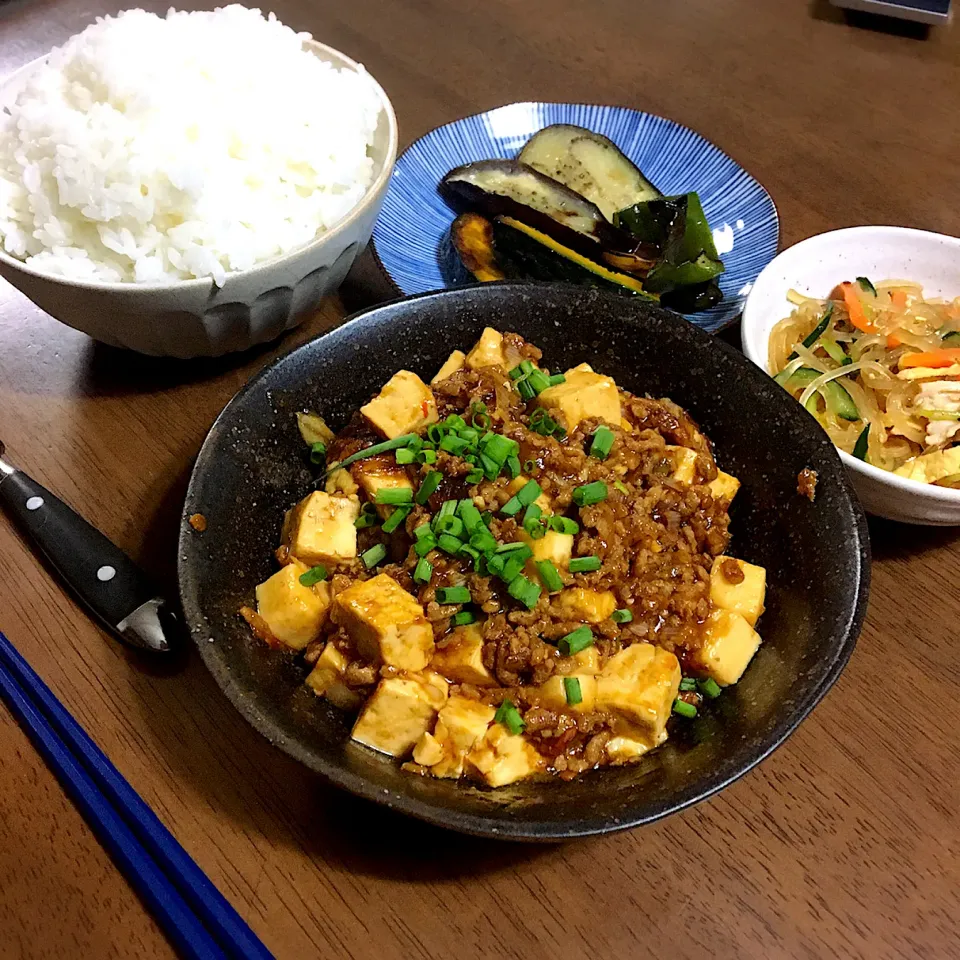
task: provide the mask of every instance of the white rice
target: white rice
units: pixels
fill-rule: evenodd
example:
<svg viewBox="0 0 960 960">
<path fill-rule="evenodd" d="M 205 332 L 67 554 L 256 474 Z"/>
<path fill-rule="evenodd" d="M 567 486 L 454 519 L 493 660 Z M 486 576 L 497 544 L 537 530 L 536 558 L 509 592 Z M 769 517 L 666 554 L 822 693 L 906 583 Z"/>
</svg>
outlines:
<svg viewBox="0 0 960 960">
<path fill-rule="evenodd" d="M 50 54 L 0 119 L 0 242 L 8 253 L 45 272 L 74 279 L 160 283 L 211 276 L 219 286 L 227 275 L 302 245 L 336 224 L 359 202 L 373 178 L 373 163 L 369 155 L 381 102 L 367 74 L 332 67 L 302 49 L 303 35 L 256 11 L 235 4 L 213 12 L 169 12 L 165 19 L 138 9 L 101 19 Z"/>
</svg>

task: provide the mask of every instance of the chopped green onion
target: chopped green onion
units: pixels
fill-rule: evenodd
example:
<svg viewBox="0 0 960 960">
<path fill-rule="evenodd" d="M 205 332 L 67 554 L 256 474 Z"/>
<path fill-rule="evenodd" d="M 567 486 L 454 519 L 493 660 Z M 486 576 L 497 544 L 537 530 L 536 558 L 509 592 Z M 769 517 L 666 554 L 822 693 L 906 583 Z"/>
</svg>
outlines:
<svg viewBox="0 0 960 960">
<path fill-rule="evenodd" d="M 418 541 L 432 536 L 432 530 L 429 522 L 425 522 L 414 529 L 413 534 L 414 539 Z"/>
<path fill-rule="evenodd" d="M 594 639 L 592 631 L 589 626 L 581 626 L 563 637 L 558 642 L 558 647 L 563 655 L 571 656 L 589 647 L 594 643 Z"/>
<path fill-rule="evenodd" d="M 468 544 L 463 544 L 458 551 L 458 555 L 469 559 L 473 563 L 474 570 L 478 572 L 479 563 L 481 556 L 480 552 Z"/>
<path fill-rule="evenodd" d="M 326 445 L 320 441 L 312 443 L 310 450 L 310 460 L 312 464 L 319 465 L 323 463 L 326 457 Z"/>
<path fill-rule="evenodd" d="M 526 374 L 519 364 L 508 372 L 511 379 L 518 380 Z"/>
<path fill-rule="evenodd" d="M 600 425 L 593 434 L 593 438 L 589 452 L 591 456 L 604 461 L 612 449 L 615 437 L 613 431 L 608 427 L 604 425 Z"/>
<path fill-rule="evenodd" d="M 472 416 L 471 414 L 471 422 L 473 426 L 479 429 L 489 429 L 491 423 L 491 419 L 487 412 L 487 408 L 485 404 L 481 402 L 476 402 L 471 405 Z"/>
<path fill-rule="evenodd" d="M 472 500 L 464 499 L 458 505 L 457 511 L 468 533 L 472 534 L 483 526 L 482 518 L 479 510 L 477 509 Z"/>
<path fill-rule="evenodd" d="M 709 699 L 713 699 L 719 696 L 722 691 L 718 683 L 712 678 L 708 678 L 697 681 L 697 685 L 701 693 Z"/>
<path fill-rule="evenodd" d="M 673 712 L 683 717 L 690 719 L 695 718 L 698 712 L 696 707 L 678 698 L 674 701 L 673 708 Z"/>
<path fill-rule="evenodd" d="M 524 375 L 528 375 L 533 372 L 535 368 L 533 362 L 529 360 L 524 360 L 520 363 L 519 367 L 521 371 Z"/>
<path fill-rule="evenodd" d="M 602 481 L 594 481 L 574 489 L 572 496 L 574 501 L 577 505 L 582 507 L 598 503 L 606 499 L 608 492 L 607 485 Z"/>
<path fill-rule="evenodd" d="M 375 494 L 375 503 L 382 505 L 404 505 L 412 503 L 413 499 L 413 492 L 411 488 L 407 487 L 385 487 L 377 490 Z"/>
<path fill-rule="evenodd" d="M 624 494 L 629 494 L 629 491 L 625 484 L 619 480 L 615 480 L 614 483 L 615 488 L 620 492 Z"/>
<path fill-rule="evenodd" d="M 439 444 L 439 449 L 455 455 L 461 455 L 470 445 L 464 440 L 452 434 L 448 434 L 443 438 Z"/>
<path fill-rule="evenodd" d="M 464 531 L 464 525 L 462 520 L 455 516 L 438 516 L 435 525 L 435 529 L 438 534 L 449 534 L 460 539 Z"/>
<path fill-rule="evenodd" d="M 869 433 L 870 425 L 868 421 L 864 426 L 856 441 L 853 450 L 853 456 L 865 462 L 867 459 Z"/>
<path fill-rule="evenodd" d="M 542 514 L 542 510 L 540 506 L 534 502 L 528 504 L 524 513 L 523 521 L 523 525 L 526 526 L 528 522 L 539 520 Z"/>
<path fill-rule="evenodd" d="M 523 575 L 517 575 L 510 582 L 508 588 L 508 593 L 515 599 L 529 609 L 535 607 L 541 594 L 541 588 Z"/>
<path fill-rule="evenodd" d="M 571 573 L 582 573 L 595 571 L 599 569 L 601 565 L 601 559 L 595 555 L 573 558 L 569 563 L 568 568 Z"/>
<path fill-rule="evenodd" d="M 616 623 L 627 623 L 633 621 L 633 615 L 632 611 L 626 608 L 621 608 L 614 611 L 610 618 Z"/>
<path fill-rule="evenodd" d="M 492 518 L 492 513 L 490 510 L 486 510 L 481 513 L 481 517 L 483 520 L 487 528 L 489 528 L 491 524 Z"/>
<path fill-rule="evenodd" d="M 580 680 L 576 677 L 563 677 L 563 685 L 567 704 L 572 706 L 580 704 L 583 700 Z"/>
<path fill-rule="evenodd" d="M 441 505 L 437 513 L 434 517 L 432 523 L 432 527 L 436 530 L 437 523 L 442 519 L 455 516 L 459 502 L 454 500 L 445 500 Z"/>
<path fill-rule="evenodd" d="M 470 427 L 464 427 L 459 433 L 460 438 L 465 441 L 471 446 L 475 445 L 478 440 L 480 435 L 477 429 Z"/>
<path fill-rule="evenodd" d="M 516 579 L 518 579 L 525 565 L 526 557 L 523 556 L 520 551 L 513 551 L 508 554 L 504 555 L 505 561 L 498 575 L 505 583 L 510 584 Z M 539 596 L 539 587 L 537 592 Z"/>
<path fill-rule="evenodd" d="M 408 506 L 397 506 L 391 513 L 381 526 L 384 533 L 393 533 L 405 521 L 412 508 Z"/>
<path fill-rule="evenodd" d="M 462 604 L 471 602 L 471 595 L 469 590 L 466 586 L 440 587 L 436 592 L 437 601 L 442 604 Z"/>
<path fill-rule="evenodd" d="M 537 468 L 537 462 L 532 459 L 527 459 L 523 465 L 523 472 L 528 474 L 534 472 Z"/>
<path fill-rule="evenodd" d="M 528 545 L 520 541 L 516 541 L 497 545 L 495 551 L 498 554 L 508 554 L 521 553 L 525 559 L 529 558 L 533 554 Z"/>
<path fill-rule="evenodd" d="M 435 462 L 438 457 L 434 449 L 422 449 L 417 455 L 417 461 L 426 464 L 430 464 Z"/>
<path fill-rule="evenodd" d="M 497 710 L 494 717 L 494 722 L 500 724 L 506 728 L 511 735 L 519 735 L 525 729 L 525 724 L 518 710 L 510 700 L 506 699 L 501 704 Z"/>
<path fill-rule="evenodd" d="M 376 525 L 380 522 L 379 517 L 373 505 L 365 502 L 360 514 L 354 522 L 355 529 L 361 530 Z"/>
<path fill-rule="evenodd" d="M 410 448 L 402 448 L 397 450 L 395 455 L 397 463 L 401 465 L 407 465 L 415 463 L 420 453 Z"/>
<path fill-rule="evenodd" d="M 437 543 L 438 548 L 449 554 L 456 556 L 463 544 L 459 539 L 449 534 L 443 534 L 439 536 Z"/>
<path fill-rule="evenodd" d="M 485 476 L 489 480 L 494 480 L 500 475 L 501 466 L 485 453 L 481 452 L 479 458 L 480 464 Z"/>
<path fill-rule="evenodd" d="M 539 394 L 550 386 L 550 381 L 549 376 L 539 369 L 535 369 L 528 377 L 527 380 L 535 394 Z"/>
<path fill-rule="evenodd" d="M 490 574 L 499 576 L 502 572 L 508 558 L 502 554 L 492 554 L 486 557 L 486 563 L 487 569 Z"/>
<path fill-rule="evenodd" d="M 329 464 L 327 469 L 318 480 L 322 480 L 335 470 L 344 468 L 357 461 L 408 446 L 420 439 L 417 434 L 410 433 L 371 446 L 352 455 L 337 463 Z"/>
<path fill-rule="evenodd" d="M 516 388 L 521 397 L 526 401 L 532 400 L 536 394 L 532 387 L 526 379 L 522 379 L 516 382 Z"/>
<path fill-rule="evenodd" d="M 433 565 L 427 559 L 422 557 L 418 562 L 414 570 L 413 576 L 413 580 L 418 583 L 423 584 L 429 583 L 433 573 Z"/>
<path fill-rule="evenodd" d="M 516 498 L 522 506 L 526 506 L 532 503 L 541 495 L 542 491 L 536 480 L 530 480 L 515 494 Z"/>
<path fill-rule="evenodd" d="M 387 550 L 385 544 L 377 544 L 361 554 L 361 559 L 367 569 L 371 569 L 384 560 L 387 554 Z"/>
<path fill-rule="evenodd" d="M 299 576 L 299 583 L 306 587 L 311 587 L 317 583 L 326 580 L 328 573 L 326 569 L 322 564 L 317 564 Z"/>
<path fill-rule="evenodd" d="M 471 534 L 470 539 L 470 545 L 482 553 L 485 553 L 495 549 L 497 545 L 497 541 L 489 531 L 484 527 Z"/>
<path fill-rule="evenodd" d="M 512 496 L 501 508 L 501 512 L 509 516 L 515 516 L 523 508 L 523 504 L 520 501 L 517 496 Z"/>
<path fill-rule="evenodd" d="M 561 373 L 550 375 L 549 380 L 549 386 L 555 386 L 564 383 L 566 380 L 565 375 Z"/>
<path fill-rule="evenodd" d="M 568 518 L 559 516 L 551 516 L 548 521 L 548 526 L 553 530 L 562 534 L 573 535 L 579 532 L 579 525 L 574 521 Z"/>
<path fill-rule="evenodd" d="M 429 535 L 416 541 L 414 545 L 414 552 L 420 557 L 425 556 L 437 547 L 437 540 L 431 532 Z"/>
<path fill-rule="evenodd" d="M 435 470 L 430 470 L 423 479 L 415 497 L 416 503 L 422 505 L 426 504 L 430 496 L 435 493 L 443 479 L 443 474 Z"/>
<path fill-rule="evenodd" d="M 475 485 L 483 480 L 485 476 L 482 469 L 473 469 L 465 477 L 466 482 L 471 485 Z"/>
<path fill-rule="evenodd" d="M 565 428 L 549 414 L 547 410 L 542 407 L 537 407 L 531 415 L 528 425 L 531 430 L 544 436 L 564 436 L 566 432 Z"/>
<path fill-rule="evenodd" d="M 458 414 L 450 414 L 444 421 L 443 425 L 451 430 L 458 432 L 467 426 L 466 421 Z"/>
<path fill-rule="evenodd" d="M 441 441 L 446 434 L 446 430 L 442 425 L 434 423 L 427 427 L 427 436 L 432 443 L 437 444 Z"/>
<path fill-rule="evenodd" d="M 454 626 L 462 626 L 472 624 L 476 622 L 478 618 L 475 612 L 467 610 L 462 610 L 455 614 L 451 619 L 451 624 Z"/>
<path fill-rule="evenodd" d="M 549 593 L 554 593 L 560 591 L 563 587 L 563 582 L 555 565 L 549 560 L 536 561 L 536 567 L 542 583 Z"/>
<path fill-rule="evenodd" d="M 697 688 L 697 680 L 692 677 L 683 677 L 680 682 L 679 687 L 680 691 L 686 692 L 695 691 Z"/>
<path fill-rule="evenodd" d="M 877 291 L 873 283 L 866 277 L 861 276 L 856 278 L 857 283 L 861 286 L 861 288 L 875 296 L 877 296 Z"/>
<path fill-rule="evenodd" d="M 511 456 L 506 459 L 505 466 L 511 479 L 514 479 L 521 474 L 521 465 L 517 456 Z"/>
</svg>

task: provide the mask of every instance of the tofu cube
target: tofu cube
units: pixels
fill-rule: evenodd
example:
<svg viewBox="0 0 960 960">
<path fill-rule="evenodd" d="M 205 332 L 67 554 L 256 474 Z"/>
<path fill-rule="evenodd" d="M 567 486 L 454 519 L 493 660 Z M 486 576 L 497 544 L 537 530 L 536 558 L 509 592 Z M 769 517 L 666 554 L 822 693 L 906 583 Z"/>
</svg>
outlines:
<svg viewBox="0 0 960 960">
<path fill-rule="evenodd" d="M 309 569 L 305 564 L 295 561 L 288 564 L 256 588 L 257 611 L 275 637 L 293 650 L 301 650 L 317 637 L 328 616 L 331 604 L 330 585 L 323 581 L 310 588 L 300 583 L 299 577 Z"/>
<path fill-rule="evenodd" d="M 505 352 L 503 335 L 494 329 L 487 326 L 478 341 L 466 356 L 465 360 L 466 366 L 472 369 L 478 369 L 483 367 L 498 366 L 506 369 L 508 363 Z"/>
<path fill-rule="evenodd" d="M 441 758 L 430 765 L 432 775 L 441 778 L 459 778 L 463 772 L 466 756 L 479 740 L 483 739 L 495 715 L 495 709 L 491 706 L 461 697 L 449 697 L 439 713 L 433 735 L 442 752 Z"/>
<path fill-rule="evenodd" d="M 526 574 L 539 584 L 539 576 L 535 565 L 537 561 L 549 560 L 556 566 L 559 571 L 565 571 L 569 564 L 572 554 L 574 538 L 573 534 L 565 534 L 549 529 L 542 538 L 534 539 L 525 531 L 520 530 L 520 539 L 530 547 L 532 554 L 526 565 Z"/>
<path fill-rule="evenodd" d="M 408 678 L 389 678 L 382 680 L 364 706 L 354 726 L 351 738 L 373 749 L 394 757 L 405 756 L 432 725 L 446 698 L 446 683 L 440 678 L 425 676 Z"/>
<path fill-rule="evenodd" d="M 711 570 L 710 581 L 710 600 L 714 607 L 741 614 L 753 628 L 764 609 L 766 587 L 766 569 L 731 557 L 719 556 L 714 559 Z M 731 578 L 727 578 L 731 568 L 740 571 Z"/>
<path fill-rule="evenodd" d="M 530 776 L 543 769 L 544 762 L 533 746 L 521 735 L 511 735 L 501 724 L 495 724 L 490 727 L 482 740 L 468 753 L 465 763 L 467 770 L 480 776 L 489 786 L 500 787 Z"/>
<path fill-rule="evenodd" d="M 404 434 L 417 432 L 427 425 L 438 420 L 437 406 L 432 391 L 417 375 L 409 371 L 402 370 L 395 374 L 384 386 L 376 397 L 361 408 L 361 413 L 389 440 Z"/>
<path fill-rule="evenodd" d="M 666 450 L 671 454 L 674 464 L 672 479 L 679 483 L 690 485 L 694 483 L 696 479 L 697 454 L 695 450 L 681 446 L 667 445 Z"/>
<path fill-rule="evenodd" d="M 443 746 L 433 734 L 426 732 L 419 739 L 413 750 L 413 760 L 420 765 L 427 767 L 432 767 L 444 760 L 444 751 Z"/>
<path fill-rule="evenodd" d="M 704 644 L 697 655 L 696 666 L 720 685 L 725 686 L 737 683 L 760 645 L 761 638 L 748 621 L 738 613 L 718 608 L 712 612 L 706 623 Z"/>
<path fill-rule="evenodd" d="M 596 647 L 592 645 L 574 655 L 573 660 L 576 666 L 574 671 L 580 675 L 584 674 L 595 675 L 600 672 L 600 656 Z"/>
<path fill-rule="evenodd" d="M 578 620 L 593 624 L 599 623 L 609 618 L 616 608 L 616 600 L 614 594 L 610 591 L 598 591 L 582 588 L 566 588 L 559 595 L 557 601 L 558 610 L 563 617 L 570 620 Z"/>
<path fill-rule="evenodd" d="M 371 502 L 375 502 L 377 491 L 387 489 L 413 489 L 413 485 L 403 467 L 391 456 L 381 456 L 358 461 L 350 469 L 360 488 Z M 377 510 L 381 517 L 386 518 L 395 508 L 388 505 L 378 505 Z"/>
<path fill-rule="evenodd" d="M 455 628 L 436 649 L 431 660 L 431 668 L 452 681 L 483 686 L 495 685 L 496 681 L 482 662 L 483 642 L 482 631 L 478 624 L 472 624 Z"/>
<path fill-rule="evenodd" d="M 735 477 L 722 471 L 718 470 L 717 477 L 712 481 L 708 485 L 712 496 L 717 499 L 725 499 L 732 502 L 738 491 L 740 486 L 740 481 Z"/>
<path fill-rule="evenodd" d="M 566 371 L 565 382 L 546 389 L 538 397 L 539 404 L 548 410 L 571 433 L 580 421 L 587 418 L 599 418 L 612 425 L 619 425 L 621 421 L 621 409 L 619 391 L 613 378 L 595 373 L 583 366 Z"/>
<path fill-rule="evenodd" d="M 606 755 L 612 765 L 623 765 L 633 762 L 651 749 L 651 745 L 644 741 L 634 739 L 628 736 L 615 736 L 608 741 L 605 748 Z"/>
<path fill-rule="evenodd" d="M 346 710 L 356 710 L 362 702 L 361 695 L 348 687 L 342 680 L 348 661 L 344 654 L 335 647 L 333 643 L 328 642 L 305 682 L 317 696 L 325 697 L 338 708 Z"/>
<path fill-rule="evenodd" d="M 434 651 L 433 630 L 419 602 L 388 575 L 381 574 L 371 579 L 355 583 L 337 595 L 334 604 L 333 615 L 335 622 L 346 629 L 362 658 L 374 663 L 384 663 L 402 670 L 419 671 L 426 667 Z"/>
<path fill-rule="evenodd" d="M 359 504 L 356 499 L 342 496 L 334 496 L 322 491 L 314 491 L 287 513 L 284 524 L 283 543 L 288 547 L 291 555 L 309 566 L 357 557 L 357 532 L 354 524 L 359 514 Z"/>
<path fill-rule="evenodd" d="M 579 712 L 590 712 L 596 708 L 597 678 L 589 674 L 583 674 L 575 672 L 567 676 L 579 680 L 582 701 L 578 704 L 569 704 L 567 700 L 564 676 L 554 675 L 538 688 L 537 694 L 541 705 L 552 709 Z"/>
<path fill-rule="evenodd" d="M 431 381 L 432 386 L 450 377 L 464 366 L 466 355 L 462 350 L 454 350 Z"/>
<path fill-rule="evenodd" d="M 611 711 L 626 728 L 618 731 L 651 747 L 661 742 L 679 687 L 681 672 L 678 660 L 672 653 L 650 644 L 638 643 L 625 648 L 606 663 L 598 679 L 597 692 L 597 707 Z"/>
</svg>

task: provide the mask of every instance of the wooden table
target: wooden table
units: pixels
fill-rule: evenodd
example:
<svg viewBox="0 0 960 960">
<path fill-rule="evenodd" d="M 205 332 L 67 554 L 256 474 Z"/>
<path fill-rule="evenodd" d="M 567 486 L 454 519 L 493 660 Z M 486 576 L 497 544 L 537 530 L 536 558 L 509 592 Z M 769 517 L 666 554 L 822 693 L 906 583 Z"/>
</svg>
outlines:
<svg viewBox="0 0 960 960">
<path fill-rule="evenodd" d="M 451 835 L 386 813 L 332 790 L 266 743 L 235 714 L 194 656 L 172 668 L 151 670 L 98 631 L 48 574 L 9 524 L 0 517 L 0 628 L 8 634 L 278 957 L 423 958 L 790 957 L 958 957 L 960 867 L 958 649 L 960 551 L 954 532 L 875 524 L 873 601 L 858 649 L 838 686 L 784 747 L 752 773 L 709 802 L 643 830 L 558 847 L 509 846 Z M 635 105 L 689 124 L 737 158 L 767 186 L 779 207 L 785 246 L 822 230 L 860 223 L 896 223 L 956 234 L 960 227 L 960 141 L 955 116 L 960 85 L 958 31 L 875 30 L 876 21 L 850 23 L 824 2 L 573 0 L 391 0 L 279 0 L 277 15 L 364 62 L 393 96 L 405 144 L 439 123 L 517 99 L 576 100 Z M 231 395 L 264 363 L 339 322 L 345 305 L 332 299 L 311 322 L 270 349 L 214 362 L 176 363 L 117 353 L 55 323 L 7 285 L 0 285 L 0 433 L 16 463 L 56 490 L 174 591 L 175 538 L 189 467 L 211 421 Z M 0 709 L 0 957 L 169 958 L 171 949 L 14 722 Z M 108 0 L 8 0 L 0 9 L 0 73 L 21 65 L 113 8 Z M 350 309 L 385 295 L 369 261 L 342 291 Z"/>
</svg>

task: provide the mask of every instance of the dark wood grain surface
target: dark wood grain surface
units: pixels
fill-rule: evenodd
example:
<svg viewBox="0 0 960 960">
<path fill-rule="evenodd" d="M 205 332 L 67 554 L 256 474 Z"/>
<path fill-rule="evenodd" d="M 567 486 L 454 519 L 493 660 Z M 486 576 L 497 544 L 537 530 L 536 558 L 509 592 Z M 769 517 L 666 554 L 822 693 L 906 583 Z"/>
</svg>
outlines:
<svg viewBox="0 0 960 960">
<path fill-rule="evenodd" d="M 556 847 L 505 846 L 444 833 L 387 814 L 330 789 L 264 742 L 238 718 L 194 657 L 153 672 L 94 628 L 5 520 L 0 517 L 0 629 L 6 632 L 278 957 L 427 958 L 761 957 L 960 957 L 960 752 L 960 590 L 960 542 L 955 532 L 872 523 L 875 588 L 857 653 L 836 688 L 786 745 L 751 774 L 710 801 L 644 830 Z M 688 124 L 732 154 L 766 185 L 777 203 L 785 246 L 823 230 L 860 223 L 892 223 L 956 234 L 960 229 L 960 134 L 955 115 L 960 87 L 958 31 L 883 28 L 877 20 L 848 21 L 828 4 L 794 0 L 602 0 L 453 0 L 280 0 L 279 17 L 364 62 L 395 101 L 404 144 L 441 122 L 518 99 L 571 100 L 632 105 Z M 61 326 L 0 281 L 0 433 L 14 461 L 72 503 L 172 590 L 179 513 L 189 468 L 210 423 L 230 396 L 270 358 L 338 323 L 345 311 L 385 296 L 382 279 L 367 259 L 315 319 L 270 349 L 216 362 L 176 363 L 123 355 Z M 171 949 L 12 720 L 0 709 L 0 958 L 167 958 Z M 18 67 L 113 8 L 110 0 L 7 0 L 0 8 L 0 73 Z"/>
</svg>

